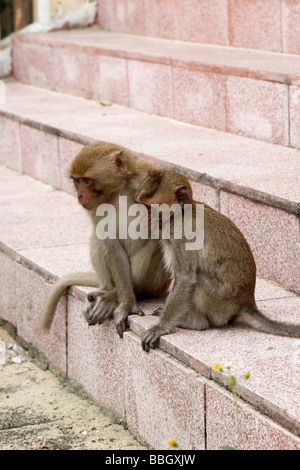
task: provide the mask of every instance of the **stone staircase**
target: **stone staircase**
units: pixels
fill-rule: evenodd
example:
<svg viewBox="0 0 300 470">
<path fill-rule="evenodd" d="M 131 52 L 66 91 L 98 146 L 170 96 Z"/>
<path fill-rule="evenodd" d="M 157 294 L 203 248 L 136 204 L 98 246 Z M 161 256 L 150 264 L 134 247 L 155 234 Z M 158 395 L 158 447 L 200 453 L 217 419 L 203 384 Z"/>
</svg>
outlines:
<svg viewBox="0 0 300 470">
<path fill-rule="evenodd" d="M 45 354 L 51 363 L 84 386 L 98 401 L 120 413 L 131 429 L 156 449 L 166 449 L 172 437 L 184 449 L 217 449 L 224 444 L 247 449 L 300 449 L 300 340 L 276 337 L 241 328 L 212 329 L 204 332 L 182 330 L 162 338 L 160 348 L 147 354 L 142 351 L 139 335 L 158 318 L 131 316 L 129 331 L 120 340 L 111 321 L 90 328 L 81 316 L 82 300 L 89 289 L 74 287 L 60 302 L 53 326 L 48 335 L 37 335 L 36 325 L 50 282 L 68 272 L 90 269 L 88 246 L 90 222 L 76 201 L 67 174 L 68 166 L 83 145 L 96 140 L 110 141 L 128 147 L 136 157 L 183 172 L 190 178 L 196 197 L 230 217 L 242 231 L 252 247 L 258 270 L 256 297 L 259 308 L 273 319 L 300 324 L 299 239 L 300 185 L 300 90 L 299 7 L 288 1 L 234 0 L 222 1 L 100 0 L 96 24 L 85 29 L 55 31 L 47 34 L 18 34 L 13 37 L 13 77 L 6 79 L 6 105 L 0 105 L 0 224 L 1 292 L 0 317 L 16 326 L 19 336 Z M 240 396 L 239 411 L 242 443 L 239 442 L 234 401 L 224 374 L 214 370 L 213 365 L 231 362 Z M 149 315 L 159 301 L 153 299 L 140 304 Z M 244 384 L 243 378 L 248 370 L 252 377 Z"/>
</svg>

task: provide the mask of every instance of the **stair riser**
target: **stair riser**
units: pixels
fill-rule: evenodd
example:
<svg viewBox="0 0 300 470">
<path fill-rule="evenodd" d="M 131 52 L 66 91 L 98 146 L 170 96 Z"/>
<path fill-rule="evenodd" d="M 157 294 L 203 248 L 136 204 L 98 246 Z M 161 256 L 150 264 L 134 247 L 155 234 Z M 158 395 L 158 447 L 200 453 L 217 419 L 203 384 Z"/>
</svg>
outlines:
<svg viewBox="0 0 300 470">
<path fill-rule="evenodd" d="M 272 77 L 265 74 L 260 79 L 254 78 L 257 74 L 250 73 L 236 69 L 236 76 L 226 73 L 222 68 L 213 70 L 193 64 L 180 62 L 161 57 L 145 57 L 137 58 L 137 54 L 129 53 L 124 57 L 116 51 L 102 51 L 96 48 L 77 47 L 73 45 L 53 46 L 29 42 L 20 36 L 14 35 L 13 64 L 14 76 L 21 82 L 98 100 L 103 100 L 129 106 L 148 113 L 153 113 L 202 126 L 266 141 L 272 143 L 300 148 L 300 121 L 298 104 L 299 100 L 299 86 L 282 82 L 286 78 L 278 76 L 274 82 Z"/>
<path fill-rule="evenodd" d="M 1 301 L 0 314 L 1 318 L 15 325 L 20 336 L 49 358 L 54 365 L 64 372 L 67 370 L 66 355 L 66 322 L 65 318 L 66 304 L 66 299 L 62 298 L 57 308 L 57 313 L 54 320 L 53 325 L 49 334 L 37 334 L 37 321 L 43 306 L 44 300 L 51 285 L 40 274 L 17 263 L 0 251 L 1 271 L 0 298 L 5 300 L 4 304 Z M 9 284 L 9 292 L 7 287 Z"/>
<path fill-rule="evenodd" d="M 100 0 L 98 10 L 98 23 L 105 29 L 113 31 L 203 43 L 224 45 L 277 52 L 300 54 L 299 34 L 300 6 L 298 2 L 287 0 L 252 0 L 248 2 L 241 0 L 131 0 Z"/>
<path fill-rule="evenodd" d="M 299 248 L 297 239 L 299 220 L 294 214 L 251 199 L 251 196 L 247 197 L 220 189 L 221 182 L 215 180 L 215 187 L 194 181 L 193 188 L 196 198 L 220 210 L 232 219 L 244 234 L 252 249 L 257 263 L 258 275 L 273 280 L 299 293 L 297 255 Z M 73 192 L 73 186 L 68 177 L 68 169 L 74 157 L 84 145 L 79 141 L 71 140 L 50 132 L 45 125 L 39 129 L 0 115 L 0 126 L 4 128 L 2 148 L 7 149 L 2 154 L 1 163 L 12 169 L 23 172 L 50 185 L 69 192 Z M 20 142 L 19 149 L 19 154 L 16 154 L 15 142 Z M 155 156 L 147 156 L 151 161 L 155 162 Z M 177 166 L 171 165 L 175 170 Z"/>
</svg>

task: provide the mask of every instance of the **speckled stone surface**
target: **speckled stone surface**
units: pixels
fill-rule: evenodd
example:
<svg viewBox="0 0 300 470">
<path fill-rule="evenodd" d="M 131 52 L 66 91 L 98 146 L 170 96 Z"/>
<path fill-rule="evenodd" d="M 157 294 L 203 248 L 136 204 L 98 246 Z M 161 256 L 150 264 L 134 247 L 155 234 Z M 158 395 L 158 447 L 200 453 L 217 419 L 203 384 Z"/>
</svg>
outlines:
<svg viewBox="0 0 300 470">
<path fill-rule="evenodd" d="M 71 159 L 82 147 L 83 143 L 94 140 L 112 141 L 125 146 L 144 158 L 166 165 L 184 169 L 194 179 L 201 178 L 201 182 L 235 192 L 243 193 L 249 197 L 261 198 L 269 196 L 268 203 L 280 199 L 280 204 L 299 203 L 299 150 L 285 147 L 192 125 L 176 122 L 172 120 L 135 111 L 115 105 L 109 106 L 102 106 L 97 102 L 21 84 L 11 80 L 6 81 L 7 105 L 0 105 L 0 123 L 4 122 L 2 141 L 9 131 L 17 142 L 21 137 L 17 123 L 26 121 L 25 139 L 28 135 L 28 147 L 35 140 L 43 139 L 50 132 L 52 141 L 57 134 L 61 134 L 58 139 L 59 157 L 59 170 L 56 164 L 58 158 L 56 149 L 48 165 L 53 161 L 53 168 L 49 168 L 49 172 L 53 179 L 62 181 L 66 176 Z M 0 151 L 0 162 L 14 169 L 15 164 L 8 159 L 5 151 Z M 31 156 L 26 154 L 26 161 L 37 159 L 36 155 Z M 24 148 L 27 144 L 26 140 L 21 142 Z M 65 178 L 61 183 L 64 188 L 66 184 Z"/>
<path fill-rule="evenodd" d="M 13 72 L 17 80 L 23 80 L 33 85 L 42 86 L 50 89 L 54 89 L 54 77 L 52 67 L 52 48 L 48 45 L 43 45 L 37 50 L 34 44 L 20 44 L 19 50 L 14 50 L 14 62 L 19 66 L 15 66 Z"/>
<path fill-rule="evenodd" d="M 15 302 L 14 307 L 16 318 L 16 323 L 18 334 L 37 349 L 45 354 L 51 361 L 56 366 L 65 373 L 67 364 L 66 345 L 66 301 L 65 296 L 60 300 L 50 333 L 40 334 L 37 331 L 37 325 L 47 292 L 50 288 L 50 284 L 44 281 L 46 280 L 33 270 L 20 265 L 16 265 L 15 292 Z"/>
<path fill-rule="evenodd" d="M 110 0 L 99 0 L 98 5 L 98 22 L 104 29 L 141 35 L 164 37 L 178 40 L 225 45 L 278 52 L 285 52 L 299 55 L 299 24 L 300 6 L 296 0 L 253 0 L 245 2 L 244 0 L 203 0 L 195 2 L 194 0 L 170 0 L 166 2 L 162 0 L 119 0 L 115 3 Z"/>
<path fill-rule="evenodd" d="M 13 64 L 14 76 L 20 81 L 88 98 L 106 100 L 123 105 L 127 105 L 148 113 L 153 113 L 207 127 L 243 135 L 286 146 L 290 145 L 290 131 L 288 89 L 291 84 L 296 84 L 300 74 L 300 60 L 297 55 L 277 54 L 250 49 L 226 47 L 197 43 L 173 41 L 162 39 L 113 33 L 95 27 L 82 30 L 62 31 L 31 35 L 20 34 L 13 36 Z M 46 69 L 54 79 L 45 80 Z M 176 6 L 172 13 L 178 15 L 177 0 L 173 0 Z M 243 29 L 242 23 L 235 20 L 234 25 L 238 24 Z M 49 56 L 49 49 L 57 52 Z M 38 51 L 35 57 L 33 53 L 35 47 Z M 273 17 L 269 24 L 274 27 Z M 46 55 L 40 59 L 43 50 Z"/>
<path fill-rule="evenodd" d="M 288 94 L 287 86 L 283 84 L 277 84 L 260 80 L 238 77 L 228 77 L 226 84 L 227 86 L 227 102 L 228 124 L 227 128 L 229 132 L 256 138 L 277 144 L 284 145 L 289 145 L 289 110 L 287 98 Z"/>
<path fill-rule="evenodd" d="M 282 35 L 281 26 L 281 4 L 281 0 L 253 0 L 246 2 L 242 0 L 228 0 L 229 18 L 229 29 L 230 43 L 236 46 L 245 48 L 275 51 L 281 51 L 281 39 Z"/>
<path fill-rule="evenodd" d="M 291 145 L 292 145 L 298 148 L 300 147 L 300 116 L 299 112 L 300 104 L 300 81 L 297 86 L 290 86 L 290 118 L 291 126 L 290 130 L 291 134 Z"/>
<path fill-rule="evenodd" d="M 238 403 L 238 422 L 237 419 L 237 410 L 232 395 L 217 386 L 213 384 L 207 387 L 207 414 L 206 418 L 207 434 L 207 450 L 217 450 L 224 446 L 230 446 L 236 449 L 251 450 L 300 450 L 300 443 L 292 434 L 271 422 L 268 418 L 259 413 L 253 408 L 246 405 L 240 400 Z"/>
<path fill-rule="evenodd" d="M 61 187 L 60 174 L 57 170 L 60 167 L 58 151 L 58 140 L 57 136 L 35 129 L 25 125 L 22 125 L 20 135 L 21 135 L 22 149 L 22 165 L 24 173 L 31 175 L 33 178 L 41 180 L 50 185 L 57 187 Z"/>
<path fill-rule="evenodd" d="M 125 415 L 125 387 L 124 380 L 126 367 L 124 361 L 125 344 L 116 333 L 114 325 L 111 320 L 107 321 L 104 325 L 92 327 L 87 324 L 82 315 L 82 302 L 69 295 L 68 304 L 68 372 L 69 376 L 85 386 L 86 390 L 94 396 L 101 403 L 113 409 L 123 416 Z"/>
<path fill-rule="evenodd" d="M 222 374 L 214 373 L 213 366 L 218 363 L 224 365 L 230 362 L 237 377 L 237 383 L 241 387 L 244 375 L 247 371 L 251 371 L 251 378 L 242 392 L 242 396 L 254 406 L 293 431 L 299 433 L 299 420 L 300 416 L 299 397 L 299 339 L 276 337 L 240 328 L 227 327 L 222 329 L 213 329 L 202 332 L 179 329 L 175 333 L 161 337 L 160 346 L 165 352 L 179 359 L 185 364 L 207 377 L 212 377 L 223 385 L 227 383 Z M 131 327 L 139 336 L 147 328 L 158 322 L 158 318 L 149 317 L 145 318 L 134 318 L 131 322 Z M 299 298 L 296 307 L 299 313 Z"/>
<path fill-rule="evenodd" d="M 0 296 L 1 300 L 0 305 L 0 316 L 1 318 L 14 324 L 16 324 L 15 294 L 15 288 L 16 284 L 15 279 L 16 275 L 15 270 L 15 265 L 13 261 L 7 256 L 4 253 L 0 252 L 0 263 L 1 267 L 0 274 Z M 10 288 L 7 287 L 10 286 Z"/>
<path fill-rule="evenodd" d="M 147 354 L 141 350 L 140 338 L 129 332 L 123 337 L 126 349 L 126 373 L 125 377 L 126 395 L 126 416 L 129 427 L 137 432 L 148 441 L 150 445 L 157 449 L 168 449 L 168 441 L 173 438 L 181 448 L 188 449 L 192 446 L 197 449 L 205 449 L 204 423 L 205 407 L 205 379 L 201 379 L 198 375 L 172 358 L 158 350 Z"/>
<path fill-rule="evenodd" d="M 273 279 L 295 291 L 300 293 L 300 275 L 299 271 L 300 249 L 299 240 L 300 232 L 299 217 L 289 215 L 280 210 L 270 207 L 265 207 L 234 195 L 221 192 L 220 201 L 220 210 L 235 223 L 242 232 L 250 245 L 255 255 L 258 272 L 264 277 Z"/>
<path fill-rule="evenodd" d="M 173 114 L 172 76 L 171 68 L 165 64 L 152 64 L 148 62 L 133 60 L 128 62 L 129 105 L 133 108 L 138 109 L 148 113 L 154 113 L 165 116 L 172 116 Z"/>
<path fill-rule="evenodd" d="M 11 120 L 1 116 L 0 121 L 0 142 L 1 148 L 0 161 L 2 165 L 5 165 L 17 171 L 22 171 L 22 163 L 20 135 L 19 129 L 20 123 L 11 121 Z"/>
<path fill-rule="evenodd" d="M 189 122 L 201 126 L 226 131 L 227 126 L 226 117 L 226 80 L 223 75 L 212 73 L 206 73 L 179 67 L 173 67 L 174 112 L 174 118 L 179 121 Z"/>
<path fill-rule="evenodd" d="M 95 54 L 92 64 L 89 64 L 89 74 L 93 76 L 90 86 L 90 92 L 94 99 L 102 100 L 120 104 L 125 106 L 129 104 L 128 78 L 127 69 L 127 64 L 124 58 L 104 56 Z"/>
<path fill-rule="evenodd" d="M 299 273 L 297 269 L 298 237 L 299 231 L 297 215 L 299 210 L 300 186 L 299 150 L 284 147 L 187 124 L 117 106 L 102 106 L 96 102 L 24 85 L 8 80 L 7 85 L 7 105 L 0 107 L 0 121 L 5 120 L 5 128 L 17 141 L 22 139 L 21 167 L 32 175 L 74 194 L 72 185 L 67 175 L 71 161 L 84 144 L 97 139 L 116 142 L 129 148 L 137 155 L 151 162 L 185 172 L 191 179 L 195 193 L 195 197 L 228 215 L 238 225 L 249 241 L 257 261 L 258 274 L 278 281 L 295 290 L 299 290 Z M 84 230 L 89 231 L 88 221 L 81 222 L 84 216 L 76 202 L 67 202 L 68 212 L 56 218 L 58 244 L 64 239 L 65 226 L 75 218 Z M 18 216 L 18 227 L 11 233 L 9 226 L 3 227 L 3 237 L 12 235 L 18 248 L 28 248 L 28 238 L 23 235 L 31 233 L 33 222 L 26 217 L 25 221 L 15 208 L 12 212 Z M 30 199 L 28 209 L 20 208 L 25 214 L 37 211 L 43 217 L 53 218 L 47 211 L 47 205 L 41 196 L 35 205 L 36 209 L 31 209 Z M 47 227 L 39 224 L 31 235 L 38 246 L 45 244 Z M 0 151 L 0 160 L 14 168 L 15 163 L 9 161 L 5 152 Z M 52 200 L 57 199 L 57 215 L 64 205 L 60 202 L 61 194 L 55 193 Z M 80 243 L 81 235 L 76 229 L 76 224 L 70 224 L 78 235 L 74 243 Z M 45 146 L 39 151 L 39 141 L 44 141 Z M 6 200 L 5 205 L 12 204 Z"/>
</svg>

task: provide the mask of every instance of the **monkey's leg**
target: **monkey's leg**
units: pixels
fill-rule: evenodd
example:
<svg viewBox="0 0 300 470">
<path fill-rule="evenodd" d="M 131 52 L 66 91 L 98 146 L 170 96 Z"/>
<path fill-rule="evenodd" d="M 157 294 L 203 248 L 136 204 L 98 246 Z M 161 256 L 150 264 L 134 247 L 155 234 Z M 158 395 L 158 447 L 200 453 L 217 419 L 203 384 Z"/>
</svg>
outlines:
<svg viewBox="0 0 300 470">
<path fill-rule="evenodd" d="M 107 318 L 113 316 L 117 331 L 120 337 L 122 337 L 127 325 L 127 318 L 130 313 L 139 313 L 138 309 L 132 283 L 130 265 L 128 255 L 120 243 L 118 239 L 111 239 L 99 240 L 94 232 L 91 238 L 91 247 L 90 254 L 92 263 L 99 280 L 100 292 L 106 291 L 115 290 L 117 294 L 117 305 L 109 301 L 107 306 L 105 305 L 106 297 L 101 294 L 94 297 L 98 300 L 90 306 L 86 302 L 85 307 L 85 316 L 90 324 L 100 323 L 103 317 Z"/>
<path fill-rule="evenodd" d="M 186 314 L 189 309 L 190 302 L 189 300 L 192 296 L 193 285 L 187 278 L 175 279 L 173 288 L 168 297 L 162 312 L 160 320 L 158 324 L 148 329 L 142 336 L 142 347 L 147 352 L 152 348 L 156 347 L 161 336 L 167 334 L 174 332 L 176 327 L 180 325 Z"/>
<path fill-rule="evenodd" d="M 118 240 L 114 240 L 106 239 L 106 256 L 107 264 L 110 270 L 112 279 L 118 296 L 118 305 L 113 314 L 114 322 L 118 333 L 121 338 L 123 337 L 123 332 L 126 331 L 128 314 L 139 314 L 139 309 L 137 305 L 132 282 L 130 265 L 127 253 L 121 245 Z"/>
<path fill-rule="evenodd" d="M 192 311 L 187 312 L 184 318 L 180 323 L 178 326 L 181 328 L 187 329 L 200 330 L 205 330 L 210 328 L 211 326 L 206 316 L 201 314 L 194 306 L 191 310 Z"/>
</svg>

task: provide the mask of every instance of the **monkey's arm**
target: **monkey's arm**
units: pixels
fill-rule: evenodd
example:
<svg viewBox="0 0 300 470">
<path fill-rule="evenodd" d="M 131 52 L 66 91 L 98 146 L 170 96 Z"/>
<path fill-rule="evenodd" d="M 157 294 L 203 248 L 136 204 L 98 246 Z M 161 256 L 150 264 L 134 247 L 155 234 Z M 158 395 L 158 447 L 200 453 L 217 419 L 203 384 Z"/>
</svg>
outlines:
<svg viewBox="0 0 300 470">
<path fill-rule="evenodd" d="M 126 329 L 127 318 L 130 313 L 138 313 L 138 309 L 132 283 L 130 265 L 127 253 L 120 244 L 118 240 L 112 240 L 108 239 L 106 242 L 106 258 L 107 264 L 110 270 L 112 279 L 116 289 L 119 304 L 116 310 L 114 311 L 113 316 L 116 328 L 118 333 L 121 338 L 123 337 L 123 333 Z"/>
<path fill-rule="evenodd" d="M 175 328 L 180 324 L 185 315 L 189 311 L 190 298 L 192 294 L 193 284 L 185 277 L 175 277 L 175 280 L 173 288 L 168 297 L 162 312 L 159 323 L 146 331 L 142 337 L 142 347 L 147 353 L 151 348 L 155 348 L 159 340 L 160 336 L 174 332 Z"/>
<path fill-rule="evenodd" d="M 92 272 L 88 273 L 80 272 L 75 272 L 62 277 L 53 284 L 49 290 L 38 324 L 38 330 L 41 331 L 45 330 L 49 330 L 52 323 L 57 305 L 60 299 L 64 292 L 69 286 L 76 285 L 91 287 L 99 287 L 99 282 L 96 274 Z"/>
</svg>

